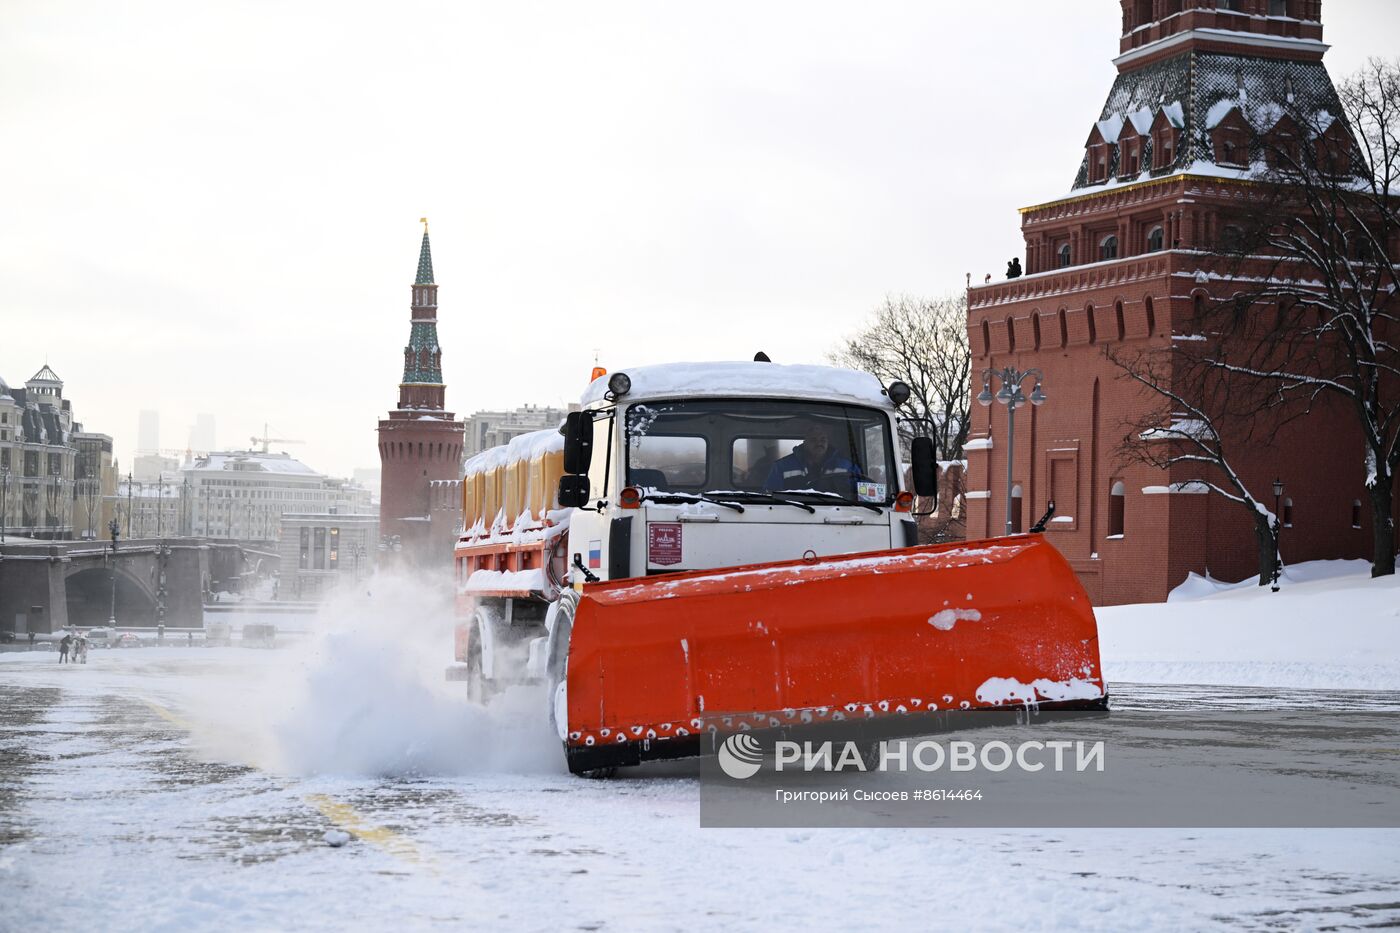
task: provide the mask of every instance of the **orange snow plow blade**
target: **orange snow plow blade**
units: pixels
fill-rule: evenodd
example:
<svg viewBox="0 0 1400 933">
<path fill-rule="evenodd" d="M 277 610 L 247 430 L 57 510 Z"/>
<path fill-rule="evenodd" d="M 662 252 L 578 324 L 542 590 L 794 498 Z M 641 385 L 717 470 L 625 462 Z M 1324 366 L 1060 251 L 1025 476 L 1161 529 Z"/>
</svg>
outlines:
<svg viewBox="0 0 1400 933">
<path fill-rule="evenodd" d="M 741 730 L 800 730 L 827 725 L 846 730 L 857 724 L 881 737 L 929 733 L 961 711 L 1001 707 L 1106 709 L 1095 618 L 1086 593 L 1061 554 L 1038 534 L 994 540 L 922 547 L 617 580 L 585 586 L 574 617 L 567 665 L 567 751 L 573 771 L 705 753 L 727 734 Z"/>
</svg>

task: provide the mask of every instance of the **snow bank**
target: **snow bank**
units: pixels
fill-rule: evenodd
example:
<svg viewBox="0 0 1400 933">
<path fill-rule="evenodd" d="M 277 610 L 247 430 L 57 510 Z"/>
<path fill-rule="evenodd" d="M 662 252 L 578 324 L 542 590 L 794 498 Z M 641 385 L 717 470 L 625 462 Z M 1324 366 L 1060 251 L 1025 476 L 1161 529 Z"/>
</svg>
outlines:
<svg viewBox="0 0 1400 933">
<path fill-rule="evenodd" d="M 1229 585 L 1194 575 L 1171 593 L 1167 603 L 1098 608 L 1102 663 L 1107 681 L 1125 682 L 1380 690 L 1400 690 L 1400 578 L 1371 579 L 1366 561 L 1320 561 L 1288 568 L 1278 594 L 1251 581 Z"/>
</svg>

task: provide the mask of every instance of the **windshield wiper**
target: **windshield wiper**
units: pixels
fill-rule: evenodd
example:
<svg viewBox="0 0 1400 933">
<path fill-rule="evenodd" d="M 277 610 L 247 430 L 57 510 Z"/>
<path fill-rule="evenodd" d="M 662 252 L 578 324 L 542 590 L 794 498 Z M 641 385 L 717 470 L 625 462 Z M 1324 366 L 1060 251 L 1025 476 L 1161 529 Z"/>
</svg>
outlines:
<svg viewBox="0 0 1400 933">
<path fill-rule="evenodd" d="M 880 506 L 874 504 L 847 498 L 835 493 L 817 490 L 782 490 L 784 496 L 815 496 L 830 500 L 834 500 L 840 503 L 862 507 L 870 510 L 878 514 L 883 514 Z"/>
<path fill-rule="evenodd" d="M 656 502 L 662 504 L 691 503 L 704 502 L 729 508 L 741 513 L 745 511 L 743 507 L 736 503 L 712 498 L 706 495 L 698 495 L 682 493 L 665 493 L 659 494 L 643 493 L 640 500 Z"/>
<path fill-rule="evenodd" d="M 771 492 L 743 490 L 708 490 L 707 495 L 754 503 L 766 503 L 786 505 L 803 509 L 815 515 L 816 509 L 804 502 L 783 498 Z"/>
</svg>

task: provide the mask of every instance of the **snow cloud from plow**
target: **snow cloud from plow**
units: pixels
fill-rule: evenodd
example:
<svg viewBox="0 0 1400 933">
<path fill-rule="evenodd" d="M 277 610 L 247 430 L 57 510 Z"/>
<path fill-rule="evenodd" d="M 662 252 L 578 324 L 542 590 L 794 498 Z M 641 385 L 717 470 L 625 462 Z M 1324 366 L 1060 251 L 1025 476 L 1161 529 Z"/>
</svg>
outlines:
<svg viewBox="0 0 1400 933">
<path fill-rule="evenodd" d="M 386 776 L 448 775 L 485 772 L 558 772 L 563 766 L 542 712 L 546 701 L 540 688 L 514 688 L 496 697 L 487 708 L 468 703 L 463 684 L 444 680 L 444 658 L 450 658 L 454 617 L 450 602 L 406 578 L 380 574 L 354 591 L 331 597 L 316 616 L 315 632 L 278 651 L 271 663 L 239 678 L 221 678 L 191 704 L 197 739 L 219 755 L 275 772 L 299 775 Z"/>
</svg>

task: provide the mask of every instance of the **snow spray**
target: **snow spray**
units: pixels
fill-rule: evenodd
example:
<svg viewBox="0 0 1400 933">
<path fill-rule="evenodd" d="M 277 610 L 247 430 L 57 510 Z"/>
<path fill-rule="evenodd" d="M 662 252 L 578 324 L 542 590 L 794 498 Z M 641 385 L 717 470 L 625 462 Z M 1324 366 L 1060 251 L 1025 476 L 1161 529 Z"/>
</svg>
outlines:
<svg viewBox="0 0 1400 933">
<path fill-rule="evenodd" d="M 301 775 L 390 776 L 447 775 L 489 771 L 550 772 L 562 770 L 562 758 L 547 722 L 543 688 L 514 687 L 495 697 L 487 707 L 470 704 L 464 683 L 445 681 L 444 670 L 452 658 L 453 609 L 448 595 L 436 593 L 401 575 L 381 574 L 331 596 L 318 611 L 313 632 L 236 673 L 240 676 L 219 678 L 192 705 L 198 737 L 210 753 L 281 773 Z"/>
</svg>

